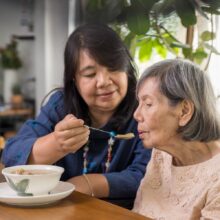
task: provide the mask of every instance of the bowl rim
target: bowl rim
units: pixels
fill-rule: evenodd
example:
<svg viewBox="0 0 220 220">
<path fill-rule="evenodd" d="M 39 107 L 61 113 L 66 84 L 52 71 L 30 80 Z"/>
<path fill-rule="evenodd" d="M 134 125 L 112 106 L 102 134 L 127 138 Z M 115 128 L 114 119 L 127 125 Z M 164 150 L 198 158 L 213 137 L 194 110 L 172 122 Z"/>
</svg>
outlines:
<svg viewBox="0 0 220 220">
<path fill-rule="evenodd" d="M 46 176 L 44 175 L 48 176 L 57 175 L 60 174 L 61 176 L 64 171 L 64 168 L 56 165 L 37 164 L 28 164 L 26 165 L 17 165 L 3 168 L 2 170 L 2 174 L 5 176 L 15 177 L 19 176 L 26 177 L 43 176 L 41 175 Z M 43 169 L 47 170 L 58 171 L 56 172 L 40 174 L 36 174 L 32 175 L 28 174 L 22 174 L 11 173 L 12 170 L 15 170 L 20 168 L 22 168 L 28 170 L 32 169 L 35 170 Z"/>
</svg>

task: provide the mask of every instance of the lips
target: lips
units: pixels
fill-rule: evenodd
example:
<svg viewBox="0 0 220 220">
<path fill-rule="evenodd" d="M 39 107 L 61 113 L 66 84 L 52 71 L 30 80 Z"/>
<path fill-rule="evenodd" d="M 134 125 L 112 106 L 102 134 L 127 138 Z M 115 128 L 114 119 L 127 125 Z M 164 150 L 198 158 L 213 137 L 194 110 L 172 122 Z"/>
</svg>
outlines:
<svg viewBox="0 0 220 220">
<path fill-rule="evenodd" d="M 138 130 L 139 138 L 143 139 L 144 137 L 145 132 L 146 133 L 150 133 L 149 132 L 141 130 Z"/>
<path fill-rule="evenodd" d="M 96 95 L 98 96 L 106 96 L 111 95 L 116 91 L 107 91 L 109 92 L 105 92 L 98 94 Z"/>
</svg>

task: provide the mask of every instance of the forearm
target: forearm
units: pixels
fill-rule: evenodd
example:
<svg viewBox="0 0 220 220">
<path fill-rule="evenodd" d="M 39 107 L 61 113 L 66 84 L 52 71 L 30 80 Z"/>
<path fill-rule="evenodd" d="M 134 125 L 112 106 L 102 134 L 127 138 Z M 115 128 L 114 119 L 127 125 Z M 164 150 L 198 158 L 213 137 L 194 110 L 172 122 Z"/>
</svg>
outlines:
<svg viewBox="0 0 220 220">
<path fill-rule="evenodd" d="M 68 182 L 70 182 L 74 184 L 76 188 L 76 191 L 82 192 L 82 193 L 90 195 L 94 194 L 95 197 L 100 198 L 107 198 L 109 195 L 109 186 L 106 177 L 101 174 L 86 174 L 86 177 L 82 175 L 80 176 L 74 177 L 68 180 Z"/>
<path fill-rule="evenodd" d="M 66 152 L 62 151 L 60 147 L 59 149 L 59 144 L 56 140 L 53 134 L 54 133 L 51 133 L 47 135 L 39 138 L 36 140 L 33 146 L 32 151 L 29 157 L 28 164 L 52 164 L 54 163 L 66 155 Z"/>
</svg>

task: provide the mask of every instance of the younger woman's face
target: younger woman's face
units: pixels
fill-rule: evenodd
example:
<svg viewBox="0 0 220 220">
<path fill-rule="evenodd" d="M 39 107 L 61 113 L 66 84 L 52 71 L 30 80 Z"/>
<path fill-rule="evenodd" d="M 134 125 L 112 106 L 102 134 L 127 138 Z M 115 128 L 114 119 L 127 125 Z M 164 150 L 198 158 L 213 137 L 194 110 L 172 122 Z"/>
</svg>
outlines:
<svg viewBox="0 0 220 220">
<path fill-rule="evenodd" d="M 75 80 L 76 82 L 76 86 L 81 96 L 87 104 L 89 108 L 90 112 L 114 112 L 123 99 L 126 95 L 128 86 L 128 78 L 126 72 L 118 71 L 111 71 L 107 68 L 98 64 L 89 54 L 86 50 L 81 50 L 80 55 L 80 61 L 78 70 L 76 74 Z"/>
</svg>

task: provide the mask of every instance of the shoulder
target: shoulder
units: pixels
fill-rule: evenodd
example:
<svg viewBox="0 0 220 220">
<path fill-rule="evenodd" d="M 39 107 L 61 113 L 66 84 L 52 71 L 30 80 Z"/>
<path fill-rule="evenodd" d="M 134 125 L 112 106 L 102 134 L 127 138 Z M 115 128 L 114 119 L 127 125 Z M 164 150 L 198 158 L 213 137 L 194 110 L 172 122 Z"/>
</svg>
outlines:
<svg viewBox="0 0 220 220">
<path fill-rule="evenodd" d="M 64 101 L 64 93 L 62 89 L 55 89 L 57 90 L 52 90 L 51 92 L 47 94 L 42 102 L 43 107 L 44 105 L 48 105 L 52 107 L 54 107 L 58 105 L 63 105 Z"/>
<path fill-rule="evenodd" d="M 49 118 L 49 114 L 52 117 L 58 117 L 59 119 L 63 117 L 65 115 L 64 106 L 64 94 L 62 89 L 55 89 L 57 90 L 53 90 L 49 93 L 45 97 L 41 104 L 41 113 L 46 114 L 47 114 Z M 57 116 L 58 114 L 59 116 L 59 117 Z"/>
<path fill-rule="evenodd" d="M 51 102 L 51 100 L 55 101 L 62 100 L 64 98 L 64 94 L 63 89 L 57 89 L 55 90 L 54 90 L 49 93 L 48 94 L 47 96 Z"/>
</svg>

